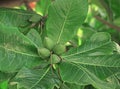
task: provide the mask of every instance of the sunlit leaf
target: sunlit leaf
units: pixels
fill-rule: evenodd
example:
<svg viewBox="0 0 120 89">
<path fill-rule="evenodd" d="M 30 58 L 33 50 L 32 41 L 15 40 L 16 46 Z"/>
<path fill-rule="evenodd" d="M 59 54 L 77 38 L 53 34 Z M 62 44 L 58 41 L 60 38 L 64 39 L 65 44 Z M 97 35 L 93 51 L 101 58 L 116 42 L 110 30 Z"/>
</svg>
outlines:
<svg viewBox="0 0 120 89">
<path fill-rule="evenodd" d="M 8 89 L 8 81 L 2 81 L 4 82 L 0 82 L 0 89 Z"/>
<path fill-rule="evenodd" d="M 52 0 L 39 0 L 37 3 L 36 7 L 36 11 L 42 15 L 43 16 L 44 16 L 48 14 L 48 10 L 49 6 L 50 5 Z"/>
</svg>

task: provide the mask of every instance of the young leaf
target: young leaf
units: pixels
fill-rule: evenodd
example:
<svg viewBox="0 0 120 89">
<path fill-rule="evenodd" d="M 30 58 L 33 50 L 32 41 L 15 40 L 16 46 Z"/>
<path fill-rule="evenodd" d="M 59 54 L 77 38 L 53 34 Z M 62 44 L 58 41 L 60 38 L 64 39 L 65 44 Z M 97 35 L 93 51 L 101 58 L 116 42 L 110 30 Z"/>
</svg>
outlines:
<svg viewBox="0 0 120 89">
<path fill-rule="evenodd" d="M 73 36 L 76 30 L 78 30 L 78 29 L 85 19 L 87 14 L 88 8 L 88 4 L 87 0 L 55 0 L 51 5 L 49 8 L 48 20 L 47 21 L 46 28 L 48 37 L 52 39 L 57 43 L 63 43 L 63 44 L 70 40 Z"/>
</svg>

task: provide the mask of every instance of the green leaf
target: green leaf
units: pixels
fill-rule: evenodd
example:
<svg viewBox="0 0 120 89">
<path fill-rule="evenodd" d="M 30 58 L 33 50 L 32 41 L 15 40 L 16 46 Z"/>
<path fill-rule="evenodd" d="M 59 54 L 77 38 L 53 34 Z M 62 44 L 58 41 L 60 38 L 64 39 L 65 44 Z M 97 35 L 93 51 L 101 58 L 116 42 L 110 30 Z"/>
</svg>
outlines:
<svg viewBox="0 0 120 89">
<path fill-rule="evenodd" d="M 48 10 L 50 3 L 51 5 L 51 0 L 39 0 L 37 3 L 36 8 L 35 8 L 37 12 L 38 12 L 43 16 L 47 15 L 48 14 Z"/>
<path fill-rule="evenodd" d="M 105 80 L 109 82 L 117 85 L 117 87 L 119 87 L 119 88 L 117 88 L 115 89 L 119 89 L 120 88 L 120 82 L 119 81 L 119 77 L 118 79 L 117 75 L 112 75 L 114 76 L 111 76 Z"/>
<path fill-rule="evenodd" d="M 120 81 L 120 71 L 117 75 L 117 76 Z"/>
<path fill-rule="evenodd" d="M 71 56 L 64 58 L 66 60 L 71 62 L 83 64 L 87 65 L 96 66 L 111 67 L 117 67 L 115 68 L 120 67 L 120 55 L 116 54 L 110 55 L 100 56 L 102 55 L 94 56 L 87 56 L 89 55 L 84 56 L 86 55 L 82 56 L 82 53 L 81 55 L 77 55 Z"/>
<path fill-rule="evenodd" d="M 74 84 L 70 83 L 65 83 L 61 85 L 61 89 L 84 89 L 84 86 Z"/>
<path fill-rule="evenodd" d="M 110 7 L 114 13 L 115 15 L 115 17 L 119 17 L 120 16 L 120 12 L 118 6 L 119 8 L 120 2 L 119 0 L 106 0 L 104 1 L 109 2 L 110 6 Z"/>
<path fill-rule="evenodd" d="M 63 44 L 70 40 L 74 35 L 74 34 L 78 29 L 85 19 L 87 14 L 88 8 L 88 4 L 87 0 L 55 0 L 51 5 L 49 8 L 48 20 L 47 21 L 46 28 L 48 37 L 52 39 L 57 43 L 63 43 Z"/>
<path fill-rule="evenodd" d="M 115 46 L 111 40 L 110 39 L 110 35 L 108 33 L 100 32 L 101 33 L 96 33 L 89 38 L 85 43 L 83 43 L 80 47 L 69 50 L 67 53 L 62 56 L 64 62 L 67 62 L 65 63 L 61 63 L 60 67 L 61 73 L 61 75 L 64 81 L 72 83 L 75 83 L 85 85 L 91 84 L 95 87 L 99 89 L 113 89 L 118 86 L 115 85 L 117 84 L 106 83 L 104 80 L 109 77 L 120 72 L 119 67 L 120 69 L 120 55 L 117 53 L 113 53 L 114 51 L 114 46 Z M 68 70 L 67 71 L 67 72 L 64 71 Z M 69 76 L 72 75 L 71 77 Z"/>
<path fill-rule="evenodd" d="M 82 26 L 79 30 L 79 31 L 77 32 L 82 31 L 82 34 L 82 36 L 79 35 L 81 35 L 81 34 L 78 33 L 78 37 L 80 36 L 81 37 L 82 41 L 83 44 L 84 42 L 84 41 L 88 40 L 88 37 L 89 39 L 92 35 L 96 33 L 96 32 L 92 27 L 88 26 Z"/>
<path fill-rule="evenodd" d="M 33 45 L 37 47 L 35 48 L 38 48 L 43 47 L 42 40 L 40 35 L 35 29 L 31 29 L 27 34 L 27 37 L 35 44 Z"/>
<path fill-rule="evenodd" d="M 17 89 L 17 85 L 16 84 L 14 85 L 9 85 L 9 88 L 7 89 Z M 23 87 L 22 89 L 24 89 Z"/>
<path fill-rule="evenodd" d="M 13 74 L 15 73 L 11 74 L 13 73 L 8 73 L 0 72 L 0 82 L 7 80 L 8 80 L 15 75 Z"/>
<path fill-rule="evenodd" d="M 115 89 L 116 87 L 116 85 L 109 83 L 106 82 L 101 80 L 97 77 L 96 76 L 95 74 L 90 71 L 79 64 L 70 63 L 66 62 L 64 62 L 60 64 L 60 73 L 63 80 L 64 81 L 70 83 L 72 83 L 80 85 L 87 85 L 91 84 L 95 87 L 99 89 Z"/>
<path fill-rule="evenodd" d="M 22 68 L 16 76 L 16 81 L 17 81 L 19 86 L 22 87 L 29 89 L 53 89 L 55 85 L 56 87 L 59 82 L 57 77 L 50 68 L 44 69 L 31 70 L 27 68 L 23 68 L 23 70 Z"/>
<path fill-rule="evenodd" d="M 113 54 L 113 44 L 111 40 L 110 41 L 111 38 L 109 34 L 104 32 L 98 32 L 100 33 L 96 33 L 92 35 L 89 39 L 80 46 L 77 48 L 73 48 L 69 50 L 69 51 L 62 55 L 64 56 L 61 57 L 65 58 L 76 55 L 80 56 L 80 53 L 83 57 L 83 55 L 88 56 L 95 56 L 100 55 Z"/>
<path fill-rule="evenodd" d="M 41 17 L 37 14 L 33 12 L 23 10 L 17 9 L 4 8 L 0 8 L 0 25 L 3 25 L 11 27 L 18 27 L 20 31 L 25 33 L 28 32 L 32 23 L 31 21 L 28 21 L 35 16 L 39 17 L 39 18 Z"/>
<path fill-rule="evenodd" d="M 120 67 L 120 55 L 118 54 L 113 54 L 114 48 L 113 46 L 115 45 L 110 41 L 110 37 L 109 34 L 102 32 L 99 33 L 97 33 L 92 36 L 91 37 L 88 41 L 80 46 L 80 47 L 72 49 L 62 56 L 62 58 L 68 61 L 75 62 L 75 63 L 79 63 L 89 65 L 101 66 L 105 67 L 103 66 L 108 67 Z"/>
<path fill-rule="evenodd" d="M 30 40 L 21 33 L 19 32 L 17 28 L 13 27 L 9 27 L 9 28 L 5 26 L 0 25 L 0 71 L 10 72 L 14 72 L 17 71 L 24 66 L 33 67 L 39 64 L 40 64 L 40 58 L 37 53 L 37 49 L 36 48 Z"/>
<path fill-rule="evenodd" d="M 89 80 L 86 76 L 86 74 L 80 69 L 75 66 L 71 63 L 66 62 L 62 62 L 59 67 L 60 67 L 60 73 L 63 80 L 64 81 L 70 83 L 72 83 L 80 85 L 85 85 L 89 84 L 89 83 L 88 79 Z M 87 81 L 88 81 L 88 82 L 87 82 Z"/>
<path fill-rule="evenodd" d="M 109 2 L 106 0 L 99 0 L 99 4 L 100 2 L 101 4 L 105 9 L 107 13 L 110 20 L 111 21 L 113 21 L 113 12 L 110 6 L 111 6 Z M 110 1 L 111 0 L 109 0 L 109 1 Z M 102 9 L 102 8 L 101 7 L 101 9 Z"/>
<path fill-rule="evenodd" d="M 62 58 L 66 61 L 75 63 L 83 65 L 87 65 L 83 67 L 86 67 L 90 71 L 95 73 L 95 75 L 102 79 L 106 78 L 118 72 L 119 72 L 120 62 L 120 55 L 118 54 L 113 54 L 114 48 L 114 44 L 110 41 L 110 37 L 107 33 L 99 32 L 101 33 L 97 33 L 92 36 L 91 37 L 88 41 L 80 46 L 80 47 L 72 49 L 62 56 Z M 101 72 L 102 71 L 104 72 Z"/>
<path fill-rule="evenodd" d="M 8 89 L 8 81 L 2 81 L 4 82 L 0 82 L 0 89 Z"/>
<path fill-rule="evenodd" d="M 0 8 L 0 24 L 3 24 L 7 26 L 15 26 L 16 27 L 21 26 L 25 26 L 31 24 L 28 22 L 29 18 L 33 15 L 33 12 L 26 11 L 22 10 L 15 9 L 5 8 Z"/>
</svg>

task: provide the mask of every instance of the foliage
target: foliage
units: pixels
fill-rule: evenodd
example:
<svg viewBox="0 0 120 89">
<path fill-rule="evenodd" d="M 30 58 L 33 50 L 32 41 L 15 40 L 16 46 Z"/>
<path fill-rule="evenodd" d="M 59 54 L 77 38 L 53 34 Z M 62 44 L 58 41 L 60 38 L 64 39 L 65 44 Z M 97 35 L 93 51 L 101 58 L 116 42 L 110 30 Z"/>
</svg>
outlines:
<svg viewBox="0 0 120 89">
<path fill-rule="evenodd" d="M 120 4 L 119 1 L 107 0 L 40 0 L 37 4 L 34 12 L 20 9 L 0 8 L 0 89 L 120 89 L 120 48 L 118 43 L 120 42 L 119 24 L 120 23 L 119 19 L 120 13 L 117 8 Z M 96 16 L 102 17 L 100 19 Z"/>
</svg>

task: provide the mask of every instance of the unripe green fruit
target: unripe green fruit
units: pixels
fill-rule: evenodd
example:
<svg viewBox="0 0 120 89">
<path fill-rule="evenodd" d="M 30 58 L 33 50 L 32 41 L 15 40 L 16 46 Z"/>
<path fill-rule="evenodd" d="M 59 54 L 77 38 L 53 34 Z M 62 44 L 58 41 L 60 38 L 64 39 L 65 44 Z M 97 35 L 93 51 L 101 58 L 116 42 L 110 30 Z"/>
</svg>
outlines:
<svg viewBox="0 0 120 89">
<path fill-rule="evenodd" d="M 54 43 L 50 38 L 46 37 L 45 38 L 43 44 L 45 45 L 43 46 L 50 50 L 52 50 L 55 45 Z"/>
<path fill-rule="evenodd" d="M 38 51 L 38 53 L 41 58 L 45 58 L 49 57 L 51 53 L 50 52 L 48 49 L 44 48 L 39 48 Z"/>
<path fill-rule="evenodd" d="M 60 62 L 60 58 L 55 54 L 54 54 L 52 55 L 51 56 L 51 64 L 55 64 Z"/>
<path fill-rule="evenodd" d="M 66 49 L 65 45 L 59 44 L 55 46 L 53 50 L 55 54 L 60 55 L 66 51 Z"/>
<path fill-rule="evenodd" d="M 35 23 L 40 21 L 42 17 L 40 15 L 36 14 L 32 16 L 29 20 L 31 22 Z"/>
</svg>

